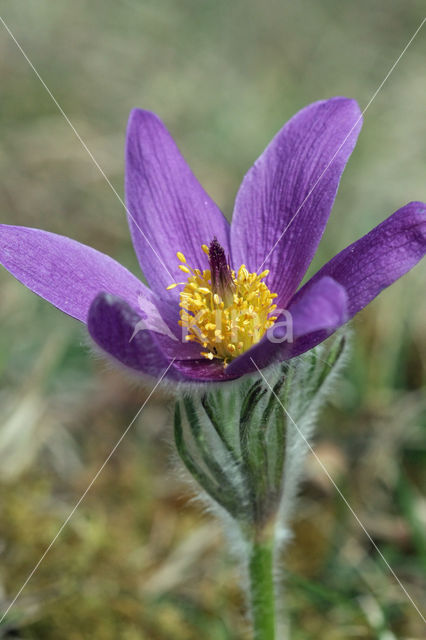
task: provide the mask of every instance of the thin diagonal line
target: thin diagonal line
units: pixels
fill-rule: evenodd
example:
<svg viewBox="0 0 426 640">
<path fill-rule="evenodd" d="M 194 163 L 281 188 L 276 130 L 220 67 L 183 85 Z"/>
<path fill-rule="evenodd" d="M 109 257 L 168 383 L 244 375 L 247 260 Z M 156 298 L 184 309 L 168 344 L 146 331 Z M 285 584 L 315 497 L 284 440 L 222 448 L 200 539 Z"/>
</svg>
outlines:
<svg viewBox="0 0 426 640">
<path fill-rule="evenodd" d="M 88 147 L 55 97 L 24 50 L 2 17 L 0 15 L 0 20 L 12 39 L 27 62 L 60 112 L 91 159 L 98 170 L 101 174 L 116 197 L 122 205 L 130 218 L 157 258 L 172 280 L 175 281 L 175 279 L 170 272 L 162 259 L 153 247 L 149 240 L 133 216 L 128 209 L 125 203 Z"/>
<path fill-rule="evenodd" d="M 393 64 L 365 107 L 345 138 L 319 177 L 298 208 L 267 255 L 260 266 L 258 267 L 257 272 L 261 270 L 266 262 L 289 228 L 321 180 L 348 139 L 351 134 L 354 130 L 392 73 L 422 28 L 426 21 L 426 17 L 425 17 L 408 42 L 401 53 Z"/>
<path fill-rule="evenodd" d="M 253 364 L 279 403 L 286 415 L 290 420 L 296 429 L 298 433 L 303 439 L 311 452 L 323 470 L 345 504 L 369 540 L 404 593 L 423 621 L 426 625 L 426 619 L 425 617 L 407 590 L 398 577 L 383 554 L 354 510 L 328 471 L 324 464 L 314 450 L 298 426 L 288 412 L 262 372 L 257 365 L 253 358 L 250 358 Z"/>
<path fill-rule="evenodd" d="M 134 417 L 112 449 L 111 451 L 81 496 L 68 516 L 65 520 L 52 540 L 32 570 L 3 614 L 0 619 L 1 624 L 24 590 L 57 540 L 68 523 L 78 508 L 117 449 L 133 425 L 172 365 L 175 359 L 173 358 L 139 409 Z"/>
</svg>

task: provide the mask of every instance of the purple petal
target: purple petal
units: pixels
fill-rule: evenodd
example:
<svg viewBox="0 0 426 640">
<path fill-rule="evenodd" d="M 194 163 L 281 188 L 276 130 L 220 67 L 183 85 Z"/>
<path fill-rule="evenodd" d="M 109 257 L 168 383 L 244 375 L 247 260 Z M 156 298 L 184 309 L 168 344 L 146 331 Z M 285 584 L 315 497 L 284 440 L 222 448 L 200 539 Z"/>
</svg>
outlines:
<svg viewBox="0 0 426 640">
<path fill-rule="evenodd" d="M 304 289 L 326 276 L 332 277 L 345 288 L 348 298 L 348 314 L 352 317 L 378 295 L 382 290 L 390 285 L 417 264 L 426 253 L 426 204 L 421 202 L 412 202 L 401 208 L 374 229 L 339 253 L 318 272 L 298 293 L 296 297 L 303 296 Z"/>
<path fill-rule="evenodd" d="M 237 378 L 241 374 L 229 374 L 228 369 L 223 367 L 223 364 L 217 361 L 211 361 L 201 358 L 191 360 L 177 360 L 174 362 L 174 366 L 187 380 L 201 383 L 208 382 L 226 382 Z"/>
<path fill-rule="evenodd" d="M 344 287 L 330 277 L 324 277 L 305 289 L 303 294 L 291 302 L 287 311 L 291 315 L 293 323 L 293 334 L 295 339 L 321 329 L 334 329 L 340 326 L 348 319 L 347 308 L 347 293 Z M 282 331 L 273 331 L 273 326 L 270 333 L 274 334 L 283 335 Z"/>
<path fill-rule="evenodd" d="M 124 301 L 117 297 L 101 292 L 92 303 L 88 316 L 88 330 L 92 338 L 100 348 L 125 366 L 140 373 L 156 377 L 162 376 L 171 361 L 160 350 L 151 331 L 144 329 L 135 330 L 142 321 L 141 317 Z M 172 365 L 165 376 L 176 381 L 184 379 Z"/>
<path fill-rule="evenodd" d="M 344 288 L 330 277 L 324 277 L 305 289 L 304 293 L 296 300 L 290 304 L 287 311 L 281 315 L 275 324 L 262 339 L 259 343 L 230 363 L 226 370 L 229 375 L 243 375 L 258 368 L 262 368 L 272 363 L 289 359 L 311 348 L 320 341 L 318 335 L 323 340 L 327 337 L 347 320 L 347 296 Z"/>
<path fill-rule="evenodd" d="M 158 296 L 149 290 L 147 290 L 148 296 L 139 296 L 139 305 L 137 312 L 140 319 L 137 330 L 146 329 L 152 332 L 152 336 L 160 349 L 168 359 L 177 358 L 181 360 L 195 359 L 199 358 L 200 352 L 200 346 L 192 342 L 185 341 L 185 335 L 182 331 L 178 323 L 180 318 L 179 313 L 180 309 L 177 303 L 172 300 L 171 302 L 163 300 Z"/>
<path fill-rule="evenodd" d="M 181 250 L 192 267 L 208 268 L 207 258 L 201 248 L 202 244 L 209 244 L 215 236 L 229 255 L 229 225 L 217 206 L 200 185 L 178 149 L 171 136 L 159 118 L 152 113 L 136 109 L 130 115 L 127 133 L 126 166 L 126 197 L 129 214 L 129 223 L 135 249 L 142 269 L 149 284 L 155 291 L 164 297 L 166 287 L 174 281 L 182 281 L 182 273 L 178 268 L 176 252 Z M 179 290 L 175 288 L 169 295 L 177 297 Z"/>
<path fill-rule="evenodd" d="M 250 271 L 269 269 L 270 273 L 266 281 L 270 290 L 278 294 L 278 305 L 285 307 L 301 281 L 314 255 L 326 225 L 335 197 L 342 172 L 353 149 L 362 124 L 362 118 L 357 102 L 341 97 L 311 104 L 296 114 L 278 133 L 244 178 L 237 197 L 231 231 L 231 245 L 234 268 L 244 262 Z"/>
<path fill-rule="evenodd" d="M 37 229 L 16 226 L 0 225 L 0 263 L 27 287 L 66 313 L 86 323 L 89 307 L 95 296 L 101 291 L 119 295 L 137 308 L 139 295 L 145 295 L 148 290 L 145 285 L 120 264 L 108 256 L 92 248 L 65 237 Z"/>
</svg>

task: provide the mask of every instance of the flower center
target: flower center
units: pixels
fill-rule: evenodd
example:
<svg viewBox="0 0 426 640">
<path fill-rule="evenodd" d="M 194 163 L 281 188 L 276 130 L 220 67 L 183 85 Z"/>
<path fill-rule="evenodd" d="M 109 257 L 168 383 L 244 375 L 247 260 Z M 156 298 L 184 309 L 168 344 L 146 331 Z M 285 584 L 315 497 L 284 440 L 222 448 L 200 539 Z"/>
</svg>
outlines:
<svg viewBox="0 0 426 640">
<path fill-rule="evenodd" d="M 171 289 L 179 285 L 185 285 L 180 294 L 180 324 L 186 331 L 185 340 L 199 343 L 203 348 L 201 355 L 210 360 L 216 358 L 222 360 L 225 366 L 233 359 L 240 355 L 260 340 L 264 334 L 274 323 L 277 318 L 271 314 L 277 308 L 273 301 L 278 295 L 271 292 L 263 281 L 270 271 L 266 270 L 259 274 L 249 273 L 245 265 L 241 265 L 237 272 L 231 269 L 223 249 L 215 237 L 209 246 L 201 246 L 209 259 L 210 269 L 204 270 L 194 269 L 188 265 L 185 257 L 180 251 L 176 254 L 181 263 L 179 267 L 188 277 L 186 282 L 172 284 L 166 289 Z"/>
</svg>

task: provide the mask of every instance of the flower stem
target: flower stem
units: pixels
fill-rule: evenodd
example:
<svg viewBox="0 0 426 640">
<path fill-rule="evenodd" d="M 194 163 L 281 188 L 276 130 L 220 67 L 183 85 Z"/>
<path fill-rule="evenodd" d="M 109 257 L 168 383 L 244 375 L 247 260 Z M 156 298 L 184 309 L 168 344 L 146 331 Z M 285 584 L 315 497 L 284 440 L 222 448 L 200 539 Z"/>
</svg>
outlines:
<svg viewBox="0 0 426 640">
<path fill-rule="evenodd" d="M 254 640 L 275 640 L 275 594 L 273 574 L 273 544 L 271 540 L 255 541 L 252 546 L 249 562 L 250 592 L 254 632 Z"/>
</svg>

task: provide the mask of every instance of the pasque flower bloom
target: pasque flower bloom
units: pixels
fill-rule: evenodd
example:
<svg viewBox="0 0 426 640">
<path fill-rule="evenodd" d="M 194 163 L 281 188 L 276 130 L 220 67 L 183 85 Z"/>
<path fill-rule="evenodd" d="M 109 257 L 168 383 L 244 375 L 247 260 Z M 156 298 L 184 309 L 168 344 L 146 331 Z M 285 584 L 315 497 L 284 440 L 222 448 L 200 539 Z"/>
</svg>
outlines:
<svg viewBox="0 0 426 640">
<path fill-rule="evenodd" d="M 273 362 L 289 359 L 317 345 L 369 303 L 375 296 L 414 266 L 426 253 L 426 204 L 411 201 L 326 264 L 303 287 L 299 287 L 323 234 L 343 170 L 355 144 L 362 123 L 358 103 L 341 96 L 309 105 L 300 111 L 281 129 L 244 178 L 237 197 L 231 226 L 198 182 L 162 122 L 152 113 L 136 109 L 131 114 L 127 131 L 126 166 L 126 193 L 130 229 L 135 250 L 149 288 L 115 260 L 74 240 L 36 229 L 0 224 L 0 262 L 22 283 L 69 315 L 85 323 L 94 342 L 116 360 L 139 373 L 157 376 L 174 360 L 166 376 L 174 381 L 223 381 L 235 378 Z M 280 320 L 283 309 L 291 316 L 293 341 L 280 340 Z M 182 326 L 186 331 L 186 339 L 182 339 Z"/>
</svg>

